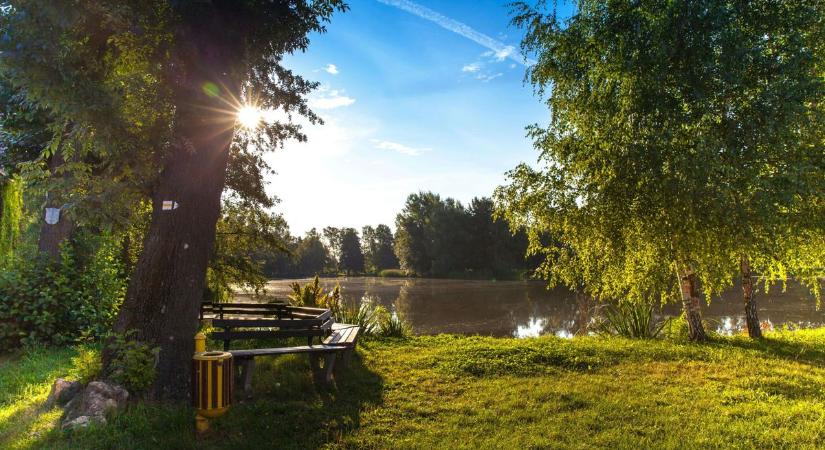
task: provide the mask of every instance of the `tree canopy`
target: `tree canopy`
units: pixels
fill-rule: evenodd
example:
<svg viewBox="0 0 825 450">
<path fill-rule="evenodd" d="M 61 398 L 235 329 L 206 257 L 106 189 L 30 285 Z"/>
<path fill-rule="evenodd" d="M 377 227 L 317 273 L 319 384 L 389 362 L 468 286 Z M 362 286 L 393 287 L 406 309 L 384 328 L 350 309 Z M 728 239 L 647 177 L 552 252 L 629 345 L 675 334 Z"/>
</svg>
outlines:
<svg viewBox="0 0 825 450">
<path fill-rule="evenodd" d="M 821 242 L 823 185 L 822 104 L 823 92 L 821 6 L 818 2 L 728 1 L 668 2 L 616 2 L 582 1 L 573 17 L 563 22 L 541 1 L 538 7 L 517 3 L 515 23 L 527 29 L 523 50 L 536 53 L 539 61 L 527 74 L 538 94 L 545 96 L 551 115 L 550 125 L 529 127 L 542 166 L 521 165 L 509 173 L 510 184 L 497 190 L 496 198 L 503 214 L 513 225 L 529 229 L 531 251 L 545 256 L 539 272 L 553 283 L 582 286 L 600 299 L 669 300 L 681 291 L 693 338 L 702 339 L 697 285 L 709 295 L 729 286 L 744 254 L 763 261 L 785 258 L 776 238 L 803 224 L 810 237 Z M 544 245 L 538 236 L 550 234 L 558 245 Z"/>
</svg>

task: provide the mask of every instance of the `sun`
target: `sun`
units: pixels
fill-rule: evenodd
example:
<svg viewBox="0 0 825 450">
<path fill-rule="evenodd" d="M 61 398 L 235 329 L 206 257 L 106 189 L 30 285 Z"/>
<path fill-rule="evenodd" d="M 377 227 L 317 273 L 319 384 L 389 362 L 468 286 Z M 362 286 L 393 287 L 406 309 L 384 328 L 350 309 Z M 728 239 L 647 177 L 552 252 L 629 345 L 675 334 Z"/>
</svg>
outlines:
<svg viewBox="0 0 825 450">
<path fill-rule="evenodd" d="M 259 126 L 263 118 L 261 110 L 256 107 L 252 106 L 244 106 L 238 110 L 237 115 L 237 120 L 244 128 L 253 129 Z"/>
</svg>

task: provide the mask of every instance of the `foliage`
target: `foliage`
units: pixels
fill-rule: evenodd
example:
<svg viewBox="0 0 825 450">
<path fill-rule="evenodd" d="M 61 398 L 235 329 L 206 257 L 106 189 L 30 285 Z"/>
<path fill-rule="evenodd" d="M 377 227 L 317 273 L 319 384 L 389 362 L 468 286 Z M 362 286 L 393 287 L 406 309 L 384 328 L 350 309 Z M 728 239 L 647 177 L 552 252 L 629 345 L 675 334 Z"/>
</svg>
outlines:
<svg viewBox="0 0 825 450">
<path fill-rule="evenodd" d="M 14 254 L 20 238 L 21 217 L 23 211 L 22 188 L 22 182 L 17 178 L 12 178 L 3 180 L 0 175 L 0 268 L 4 267 Z"/>
<path fill-rule="evenodd" d="M 336 284 L 335 288 L 330 292 L 326 292 L 320 284 L 320 280 L 317 274 L 312 282 L 302 286 L 297 282 L 291 283 L 292 293 L 288 296 L 291 304 L 298 306 L 305 306 L 329 308 L 333 305 L 339 304 L 341 299 L 340 290 L 340 286 Z"/>
<path fill-rule="evenodd" d="M 430 192 L 422 192 L 408 197 L 403 209 L 396 218 L 396 229 L 395 250 L 402 267 L 410 274 L 432 276 L 464 276 L 478 274 L 497 276 L 508 275 L 512 272 L 530 268 L 532 262 L 525 259 L 527 241 L 524 234 L 517 229 L 514 236 L 508 230 L 507 220 L 494 220 L 492 202 L 488 199 L 473 199 L 468 209 L 451 198 L 444 199 Z"/>
<path fill-rule="evenodd" d="M 76 341 L 97 339 L 109 331 L 125 294 L 126 281 L 122 269 L 117 240 L 107 236 L 99 237 L 85 236 L 85 244 L 94 250 L 83 252 L 84 237 L 63 247 L 60 260 L 52 261 L 42 258 L 25 259 L 16 257 L 8 269 L 0 271 L 0 335 L 2 347 L 8 349 L 37 343 L 62 344 Z"/>
<path fill-rule="evenodd" d="M 374 299 L 365 296 L 356 304 L 347 303 L 340 300 L 328 306 L 331 310 L 336 322 L 350 324 L 359 326 L 363 335 L 368 336 L 380 334 L 383 326 L 387 324 L 389 312 Z M 393 327 L 399 324 L 392 324 Z"/>
<path fill-rule="evenodd" d="M 316 275 L 324 270 L 329 264 L 331 257 L 320 236 L 315 229 L 311 229 L 298 243 L 295 252 L 295 262 L 298 272 L 303 275 Z"/>
<path fill-rule="evenodd" d="M 409 325 L 397 312 L 393 312 L 384 315 L 379 324 L 379 335 L 383 337 L 403 338 L 408 337 L 411 333 L 411 329 Z"/>
<path fill-rule="evenodd" d="M 361 237 L 365 269 L 369 273 L 378 274 L 386 269 L 399 268 L 399 262 L 394 252 L 394 237 L 389 227 L 380 223 L 377 227 L 367 226 L 363 227 Z"/>
<path fill-rule="evenodd" d="M 259 252 L 287 252 L 284 238 L 288 233 L 287 226 L 282 216 L 264 211 L 258 204 L 229 199 L 225 199 L 220 219 L 217 224 L 216 239 L 207 274 L 207 300 L 220 302 L 229 301 L 235 288 L 251 290 L 257 295 L 263 294 L 267 278 L 263 271 L 263 263 L 254 256 Z"/>
<path fill-rule="evenodd" d="M 167 45 L 171 36 L 165 28 L 169 23 L 171 10 L 160 1 L 134 2 L 78 2 L 71 4 L 38 1 L 32 2 L 6 2 L 0 26 L 4 32 L 2 73 L 13 94 L 3 108 L 16 110 L 9 137 L 19 144 L 15 160 L 30 189 L 42 193 L 49 192 L 53 201 L 70 205 L 70 213 L 80 225 L 87 223 L 106 229 L 126 227 L 132 218 L 132 205 L 149 194 L 149 180 L 156 172 L 161 150 L 168 140 L 172 109 L 167 92 L 161 85 L 168 56 Z M 54 177 L 47 170 L 47 162 L 58 154 L 65 162 Z M 31 132 L 31 123 L 39 124 L 36 133 Z"/>
<path fill-rule="evenodd" d="M 540 157 L 540 169 L 522 164 L 508 174 L 510 184 L 497 190 L 496 199 L 502 213 L 514 227 L 525 227 L 530 234 L 530 252 L 545 258 L 537 273 L 552 283 L 581 287 L 598 299 L 671 300 L 679 290 L 678 277 L 694 272 L 707 295 L 731 285 L 743 253 L 781 258 L 785 250 L 776 246 L 783 237 L 806 229 L 792 224 L 807 224 L 821 237 L 823 179 L 822 136 L 822 27 L 817 25 L 822 10 L 812 2 L 610 2 L 584 1 L 571 19 L 562 22 L 544 1 L 536 8 L 525 3 L 517 4 L 515 23 L 525 28 L 524 51 L 538 54 L 538 62 L 527 75 L 537 92 L 545 97 L 552 117 L 546 129 L 536 124 L 528 129 Z M 545 235 L 553 236 L 554 243 L 541 242 Z"/>
<path fill-rule="evenodd" d="M 364 256 L 362 252 L 360 238 L 357 232 L 352 228 L 345 228 L 341 230 L 341 247 L 339 265 L 339 270 L 343 270 L 348 276 L 351 272 L 356 273 L 362 273 L 365 271 Z"/>
<path fill-rule="evenodd" d="M 256 258 L 263 262 L 263 273 L 270 278 L 295 278 L 318 275 L 326 272 L 327 268 L 331 266 L 332 257 L 320 234 L 313 228 L 302 237 L 294 237 L 286 230 L 283 239 L 286 251 L 258 251 L 254 253 Z"/>
<path fill-rule="evenodd" d="M 71 361 L 78 379 L 81 383 L 86 384 L 98 378 L 102 371 L 102 362 L 100 353 L 97 349 L 85 347 L 79 347 L 76 356 L 72 357 Z"/>
<path fill-rule="evenodd" d="M 378 277 L 397 278 L 407 277 L 408 275 L 406 271 L 401 269 L 384 269 L 378 273 Z"/>
<path fill-rule="evenodd" d="M 607 335 L 616 335 L 628 338 L 654 338 L 659 337 L 667 321 L 656 323 L 653 316 L 654 306 L 651 302 L 620 302 L 614 305 L 604 305 L 601 309 L 602 321 L 596 325 L 597 332 Z"/>
<path fill-rule="evenodd" d="M 820 448 L 824 436 L 820 421 L 825 409 L 820 386 L 825 382 L 825 330 L 768 333 L 765 340 L 753 343 L 740 337 L 722 338 L 707 345 L 691 345 L 663 340 L 636 340 L 597 337 L 516 339 L 424 335 L 403 340 L 362 340 L 348 372 L 339 381 L 335 396 L 313 384 L 307 357 L 294 355 L 259 360 L 252 388 L 261 401 L 235 403 L 231 413 L 211 422 L 216 432 L 200 438 L 193 433 L 191 408 L 152 402 L 139 402 L 108 421 L 107 425 L 68 435 L 55 426 L 61 410 L 41 410 L 53 379 L 69 371 L 75 350 L 67 348 L 33 349 L 0 361 L 0 447 L 8 448 L 91 449 L 118 448 L 333 448 L 575 448 L 585 446 L 613 448 L 680 448 L 690 443 L 709 448 Z"/>
<path fill-rule="evenodd" d="M 362 251 L 360 238 L 356 230 L 352 228 L 338 228 L 329 226 L 324 228 L 323 233 L 328 245 L 329 251 L 334 259 L 335 266 L 334 269 L 337 272 L 344 272 L 348 275 L 352 272 L 359 273 L 363 273 L 365 268 L 364 263 L 364 255 Z"/>
<path fill-rule="evenodd" d="M 144 391 L 152 385 L 156 376 L 155 365 L 160 348 L 151 346 L 134 338 L 135 331 L 131 330 L 124 333 L 113 333 L 107 347 L 112 356 L 107 376 L 133 393 Z"/>
</svg>

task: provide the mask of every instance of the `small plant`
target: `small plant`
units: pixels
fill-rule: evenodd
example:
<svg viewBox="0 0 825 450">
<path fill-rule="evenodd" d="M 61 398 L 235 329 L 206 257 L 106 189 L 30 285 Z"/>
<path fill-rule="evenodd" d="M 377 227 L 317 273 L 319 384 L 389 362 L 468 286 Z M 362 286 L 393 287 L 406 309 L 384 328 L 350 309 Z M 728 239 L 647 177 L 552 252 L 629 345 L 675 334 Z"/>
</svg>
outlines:
<svg viewBox="0 0 825 450">
<path fill-rule="evenodd" d="M 78 379 L 82 384 L 86 384 L 98 378 L 102 370 L 102 363 L 98 349 L 92 349 L 85 347 L 78 347 L 78 355 L 72 358 L 72 363 Z"/>
<path fill-rule="evenodd" d="M 326 292 L 320 284 L 320 280 L 317 274 L 312 282 L 302 286 L 297 282 L 291 283 L 292 293 L 288 297 L 291 304 L 298 306 L 312 306 L 328 308 L 340 302 L 340 286 L 336 285 L 334 289 L 330 292 Z"/>
<path fill-rule="evenodd" d="M 131 392 L 141 392 L 146 390 L 154 381 L 156 374 L 155 369 L 159 347 L 153 347 L 134 338 L 135 331 L 131 330 L 124 334 L 114 334 L 108 348 L 112 352 L 111 371 L 110 378 Z"/>
<path fill-rule="evenodd" d="M 410 332 L 410 326 L 395 312 L 388 314 L 380 322 L 380 335 L 386 337 L 396 337 L 401 338 L 409 336 Z"/>
<path fill-rule="evenodd" d="M 370 297 L 364 296 L 358 306 L 344 303 L 340 301 L 331 307 L 332 313 L 335 318 L 336 322 L 358 325 L 364 335 L 375 335 L 380 332 L 382 323 L 389 314 L 387 310 Z"/>
<path fill-rule="evenodd" d="M 596 329 L 599 334 L 616 335 L 631 338 L 654 338 L 660 335 L 666 322 L 655 323 L 653 316 L 653 305 L 649 302 L 637 302 L 627 301 L 612 305 L 607 305 L 602 309 L 603 317 L 601 321 L 597 323 Z"/>
</svg>

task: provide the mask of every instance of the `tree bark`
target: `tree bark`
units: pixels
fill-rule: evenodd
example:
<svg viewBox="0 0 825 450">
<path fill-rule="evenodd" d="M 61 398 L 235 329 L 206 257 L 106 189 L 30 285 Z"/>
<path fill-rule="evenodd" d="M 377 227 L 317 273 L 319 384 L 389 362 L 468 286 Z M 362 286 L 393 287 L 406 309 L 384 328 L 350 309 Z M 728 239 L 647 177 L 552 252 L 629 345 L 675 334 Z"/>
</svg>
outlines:
<svg viewBox="0 0 825 450">
<path fill-rule="evenodd" d="M 224 187 L 229 147 L 233 138 L 235 116 L 229 103 L 236 93 L 225 91 L 229 88 L 237 89 L 239 82 L 227 75 L 232 58 L 239 58 L 236 48 L 221 31 L 220 16 L 209 6 L 204 6 L 204 13 L 198 23 L 179 29 L 174 56 L 176 83 L 174 87 L 175 115 L 174 138 L 154 192 L 152 217 L 140 258 L 134 268 L 125 299 L 115 325 L 115 331 L 120 333 L 135 330 L 135 338 L 160 349 L 156 363 L 156 378 L 149 395 L 157 399 L 183 400 L 189 396 L 190 360 L 194 351 L 194 336 L 198 327 L 198 312 L 204 293 L 206 268 L 215 240 L 216 223 L 220 214 L 221 193 Z M 107 355 L 104 361 L 109 368 L 112 355 Z M 214 95 L 217 87 L 221 90 L 219 95 Z"/>
<path fill-rule="evenodd" d="M 38 242 L 38 249 L 39 253 L 46 255 L 53 260 L 58 260 L 60 256 L 60 245 L 65 241 L 70 238 L 75 229 L 75 223 L 66 215 L 66 211 L 62 207 L 63 204 L 55 192 L 50 192 L 48 200 L 46 204 L 48 208 L 60 208 L 59 219 L 56 224 L 49 224 L 45 222 L 45 208 L 41 213 L 41 225 Z M 64 163 L 64 158 L 59 148 L 52 156 L 49 162 L 49 167 L 52 177 L 56 176 L 58 170 Z"/>
<path fill-rule="evenodd" d="M 754 285 L 748 257 L 743 255 L 740 261 L 742 284 L 742 288 L 745 310 L 746 322 L 749 336 L 754 339 L 758 339 L 762 337 L 762 333 L 758 316 L 756 302 L 754 295 Z"/>
<path fill-rule="evenodd" d="M 691 341 L 701 342 L 707 340 L 707 335 L 704 329 L 702 322 L 700 306 L 700 299 L 698 296 L 696 286 L 697 281 L 696 276 L 692 269 L 686 268 L 679 271 L 681 296 L 682 296 L 683 309 L 688 326 L 689 337 Z"/>
</svg>

